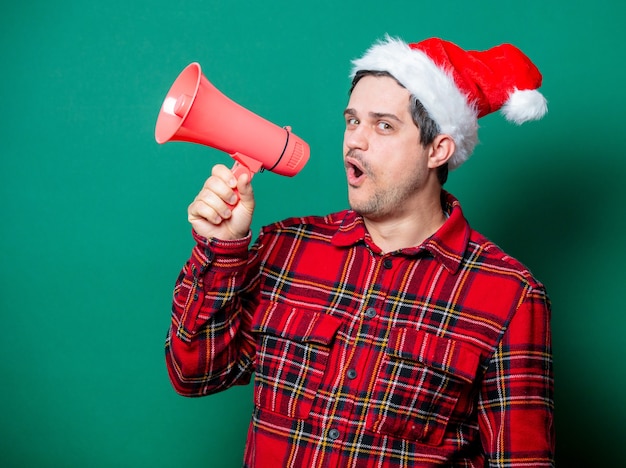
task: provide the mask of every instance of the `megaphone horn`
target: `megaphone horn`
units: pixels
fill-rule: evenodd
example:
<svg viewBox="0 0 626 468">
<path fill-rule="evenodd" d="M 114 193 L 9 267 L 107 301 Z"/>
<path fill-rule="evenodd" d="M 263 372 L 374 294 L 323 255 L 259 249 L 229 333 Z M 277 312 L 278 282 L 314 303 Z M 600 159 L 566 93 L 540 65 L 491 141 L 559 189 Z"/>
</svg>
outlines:
<svg viewBox="0 0 626 468">
<path fill-rule="evenodd" d="M 303 168 L 309 159 L 310 151 L 308 144 L 290 131 L 291 127 L 280 127 L 264 119 L 229 99 L 210 83 L 202 73 L 200 65 L 194 62 L 189 65 L 181 72 L 172 85 L 163 102 L 157 120 L 155 132 L 156 141 L 160 144 L 172 141 L 183 141 L 202 144 L 221 150 L 231 155 L 236 161 L 232 171 L 237 175 L 242 172 L 248 172 L 250 176 L 264 169 L 284 176 L 294 176 Z"/>
</svg>

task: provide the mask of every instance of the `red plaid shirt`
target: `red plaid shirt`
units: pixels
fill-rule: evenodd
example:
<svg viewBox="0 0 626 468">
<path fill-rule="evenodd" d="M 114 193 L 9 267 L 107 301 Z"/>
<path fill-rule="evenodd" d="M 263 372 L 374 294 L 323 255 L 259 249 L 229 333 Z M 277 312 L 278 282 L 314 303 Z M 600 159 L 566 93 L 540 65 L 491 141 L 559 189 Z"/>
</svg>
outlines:
<svg viewBox="0 0 626 468">
<path fill-rule="evenodd" d="M 384 254 L 372 242 L 360 217 L 352 211 L 285 221 L 263 228 L 257 242 L 248 250 L 250 238 L 229 242 L 199 238 L 178 279 L 174 293 L 172 324 L 166 345 L 166 359 L 171 380 L 177 392 L 189 396 L 208 395 L 254 379 L 254 409 L 245 454 L 245 466 L 261 468 L 286 467 L 417 467 L 438 465 L 460 467 L 553 467 L 553 387 L 550 336 L 550 305 L 543 286 L 519 263 L 469 227 L 456 200 L 444 191 L 443 198 L 449 218 L 439 231 L 420 246 Z"/>
</svg>

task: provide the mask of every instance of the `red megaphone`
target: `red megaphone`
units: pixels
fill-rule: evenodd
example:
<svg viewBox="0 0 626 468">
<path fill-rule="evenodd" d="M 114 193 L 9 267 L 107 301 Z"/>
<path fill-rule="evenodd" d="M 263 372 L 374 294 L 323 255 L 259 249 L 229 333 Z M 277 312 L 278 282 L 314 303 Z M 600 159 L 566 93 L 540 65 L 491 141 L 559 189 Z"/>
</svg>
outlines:
<svg viewBox="0 0 626 468">
<path fill-rule="evenodd" d="M 254 174 L 265 169 L 281 175 L 293 176 L 301 170 L 309 159 L 310 150 L 308 144 L 292 133 L 290 127 L 282 128 L 260 117 L 229 99 L 213 86 L 203 74 L 199 63 L 191 63 L 180 74 L 171 87 L 164 100 L 156 122 L 155 137 L 157 142 L 161 144 L 170 141 L 184 141 L 206 145 L 228 153 L 236 160 L 233 170 L 237 176 L 243 172 L 248 172 L 251 178 Z"/>
</svg>

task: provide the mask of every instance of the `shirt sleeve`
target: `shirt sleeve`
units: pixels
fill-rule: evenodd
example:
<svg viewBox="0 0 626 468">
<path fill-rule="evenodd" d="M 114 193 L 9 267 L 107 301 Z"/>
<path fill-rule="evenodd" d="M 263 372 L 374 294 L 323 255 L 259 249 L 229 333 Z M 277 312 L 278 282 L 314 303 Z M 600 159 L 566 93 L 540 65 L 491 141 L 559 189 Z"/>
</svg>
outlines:
<svg viewBox="0 0 626 468">
<path fill-rule="evenodd" d="M 165 345 L 168 374 L 175 390 L 184 396 L 200 396 L 218 392 L 237 384 L 243 385 L 249 383 L 253 367 L 255 345 L 249 331 L 252 311 L 252 306 L 248 303 L 245 308 L 240 292 L 244 285 L 248 262 L 248 247 L 251 238 L 250 233 L 243 239 L 232 241 L 223 241 L 215 239 L 206 239 L 193 232 L 196 242 L 190 258 L 185 264 L 176 281 L 173 297 L 172 318 Z"/>
<path fill-rule="evenodd" d="M 527 289 L 509 324 L 487 370 L 478 401 L 479 423 L 483 445 L 490 467 L 554 467 L 553 381 L 550 324 L 550 302 L 542 286 Z"/>
</svg>

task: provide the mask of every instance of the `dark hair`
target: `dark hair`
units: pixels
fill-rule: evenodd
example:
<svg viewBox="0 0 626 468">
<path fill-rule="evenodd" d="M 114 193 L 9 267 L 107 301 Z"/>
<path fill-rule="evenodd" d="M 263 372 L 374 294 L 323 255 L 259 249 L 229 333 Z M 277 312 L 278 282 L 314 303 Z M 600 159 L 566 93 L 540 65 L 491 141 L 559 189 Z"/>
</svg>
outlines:
<svg viewBox="0 0 626 468">
<path fill-rule="evenodd" d="M 425 147 L 434 141 L 435 137 L 441 133 L 439 126 L 432 118 L 421 102 L 412 93 L 410 97 L 409 110 L 413 121 L 420 131 L 420 141 L 423 147 Z M 392 78 L 402 87 L 406 89 L 393 75 L 386 71 L 358 70 L 353 78 L 349 92 L 350 95 L 359 81 L 365 76 L 374 76 L 379 77 L 383 76 Z M 440 183 L 442 187 L 447 180 L 448 174 L 448 165 L 447 163 L 437 168 L 437 175 Z"/>
</svg>

